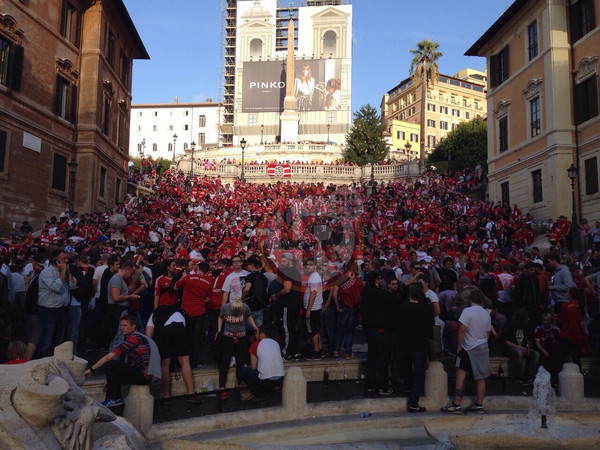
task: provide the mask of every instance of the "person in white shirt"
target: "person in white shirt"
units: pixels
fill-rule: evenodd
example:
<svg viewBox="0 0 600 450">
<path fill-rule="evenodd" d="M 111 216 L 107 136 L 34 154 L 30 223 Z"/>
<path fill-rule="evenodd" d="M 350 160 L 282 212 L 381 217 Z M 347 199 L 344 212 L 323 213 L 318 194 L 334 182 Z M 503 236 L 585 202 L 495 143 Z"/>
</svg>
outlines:
<svg viewBox="0 0 600 450">
<path fill-rule="evenodd" d="M 233 271 L 226 277 L 222 288 L 223 294 L 222 306 L 229 302 L 232 302 L 237 299 L 241 299 L 243 290 L 245 283 L 245 277 L 250 273 L 242 268 L 242 260 L 241 256 L 237 255 L 232 258 L 232 267 Z"/>
<path fill-rule="evenodd" d="M 320 315 L 323 305 L 323 289 L 321 277 L 317 271 L 316 261 L 313 259 L 308 259 L 305 264 L 305 269 L 306 273 L 309 277 L 306 284 L 304 292 L 303 303 L 305 314 L 307 329 L 313 345 L 313 355 L 308 359 L 320 359 L 322 355 L 320 328 Z"/>
</svg>

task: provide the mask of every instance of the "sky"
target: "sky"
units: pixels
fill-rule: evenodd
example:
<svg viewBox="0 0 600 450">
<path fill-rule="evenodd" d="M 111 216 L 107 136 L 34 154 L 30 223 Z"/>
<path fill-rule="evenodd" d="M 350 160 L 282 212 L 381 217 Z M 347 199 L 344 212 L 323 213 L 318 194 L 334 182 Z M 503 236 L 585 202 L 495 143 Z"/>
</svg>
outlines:
<svg viewBox="0 0 600 450">
<path fill-rule="evenodd" d="M 362 105 L 369 104 L 378 110 L 383 95 L 408 76 L 412 56 L 409 52 L 421 39 L 430 39 L 439 43 L 443 57 L 439 60 L 440 72 L 451 76 L 466 67 L 483 70 L 485 66 L 485 58 L 463 56 L 466 51 L 500 16 L 515 0 L 353 0 L 353 65 L 352 110 L 357 111 Z M 221 21 L 220 0 L 123 0 L 151 59 L 134 61 L 132 103 L 173 103 L 176 96 L 182 102 L 203 102 L 208 98 L 218 102 L 219 94 L 221 61 L 220 57 Z"/>
</svg>

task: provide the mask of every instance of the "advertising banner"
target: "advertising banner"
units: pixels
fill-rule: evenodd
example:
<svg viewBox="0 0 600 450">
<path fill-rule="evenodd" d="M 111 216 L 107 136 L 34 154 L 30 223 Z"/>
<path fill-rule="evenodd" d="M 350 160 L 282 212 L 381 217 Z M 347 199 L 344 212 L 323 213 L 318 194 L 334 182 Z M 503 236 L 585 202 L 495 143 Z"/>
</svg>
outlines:
<svg viewBox="0 0 600 450">
<path fill-rule="evenodd" d="M 339 110 L 341 97 L 341 59 L 319 59 L 317 60 L 296 60 L 295 67 L 294 93 L 297 100 L 297 111 L 312 111 Z M 283 112 L 283 103 L 286 92 L 286 61 L 260 61 L 258 62 L 244 62 L 243 70 L 242 112 Z"/>
</svg>

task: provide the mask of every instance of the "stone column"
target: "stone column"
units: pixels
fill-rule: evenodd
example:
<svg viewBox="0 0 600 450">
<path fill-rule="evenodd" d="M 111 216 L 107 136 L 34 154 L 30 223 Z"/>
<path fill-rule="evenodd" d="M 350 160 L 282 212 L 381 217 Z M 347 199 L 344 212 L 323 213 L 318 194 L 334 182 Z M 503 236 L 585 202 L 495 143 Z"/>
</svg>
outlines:
<svg viewBox="0 0 600 450">
<path fill-rule="evenodd" d="M 573 363 L 565 363 L 559 375 L 559 391 L 561 399 L 564 399 L 573 403 L 578 403 L 584 400 L 584 378 L 579 369 L 579 366 Z"/>
<path fill-rule="evenodd" d="M 429 408 L 441 408 L 448 402 L 448 377 L 443 367 L 443 364 L 439 361 L 430 361 L 428 369 L 425 374 L 425 401 Z"/>
<path fill-rule="evenodd" d="M 307 406 L 307 383 L 301 368 L 297 366 L 294 366 L 287 369 L 284 379 L 282 394 L 282 406 L 287 411 L 291 418 L 299 418 L 304 417 Z"/>
<path fill-rule="evenodd" d="M 125 405 L 123 415 L 125 419 L 126 419 L 138 429 L 147 435 L 152 425 L 153 421 L 154 398 L 150 393 L 149 386 L 145 385 L 130 385 L 129 395 L 125 399 Z"/>
</svg>

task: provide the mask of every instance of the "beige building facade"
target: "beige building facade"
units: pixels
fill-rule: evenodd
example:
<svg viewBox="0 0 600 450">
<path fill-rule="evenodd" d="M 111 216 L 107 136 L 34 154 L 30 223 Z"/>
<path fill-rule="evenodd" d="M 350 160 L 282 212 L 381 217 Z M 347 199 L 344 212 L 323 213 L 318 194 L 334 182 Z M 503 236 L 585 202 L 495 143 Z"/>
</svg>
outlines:
<svg viewBox="0 0 600 450">
<path fill-rule="evenodd" d="M 482 56 L 487 58 L 489 70 L 487 103 L 489 112 L 488 132 L 489 198 L 494 201 L 507 201 L 536 216 L 555 218 L 560 215 L 571 217 L 574 204 L 578 219 L 585 217 L 591 220 L 600 218 L 600 193 L 598 187 L 598 159 L 600 155 L 600 119 L 598 115 L 598 61 L 600 45 L 600 29 L 594 19 L 600 17 L 600 0 L 517 0 L 509 8 L 465 54 L 472 56 Z M 572 165 L 577 169 L 577 176 L 574 180 L 574 202 L 572 200 L 572 185 L 567 170 Z"/>
<path fill-rule="evenodd" d="M 407 78 L 383 96 L 381 103 L 381 120 L 386 126 L 393 139 L 393 145 L 390 151 L 390 155 L 403 155 L 404 159 L 420 158 L 420 128 L 421 114 L 425 114 L 425 152 L 430 153 L 444 136 L 450 131 L 456 128 L 459 123 L 485 117 L 487 112 L 485 94 L 486 73 L 470 69 L 465 69 L 454 76 L 440 74 L 436 83 L 428 89 L 424 110 L 421 98 L 421 82 L 415 83 L 412 78 Z M 411 136 L 415 123 L 417 127 L 416 141 Z"/>
</svg>

